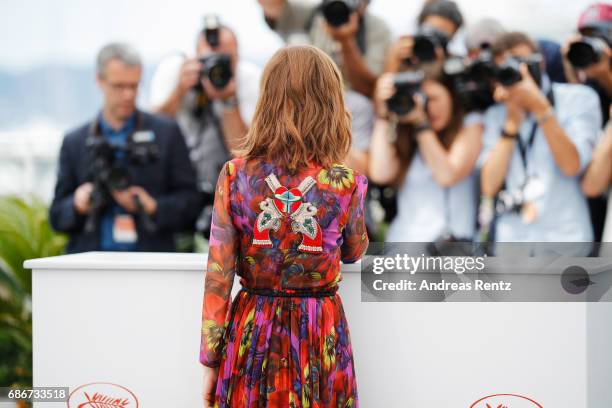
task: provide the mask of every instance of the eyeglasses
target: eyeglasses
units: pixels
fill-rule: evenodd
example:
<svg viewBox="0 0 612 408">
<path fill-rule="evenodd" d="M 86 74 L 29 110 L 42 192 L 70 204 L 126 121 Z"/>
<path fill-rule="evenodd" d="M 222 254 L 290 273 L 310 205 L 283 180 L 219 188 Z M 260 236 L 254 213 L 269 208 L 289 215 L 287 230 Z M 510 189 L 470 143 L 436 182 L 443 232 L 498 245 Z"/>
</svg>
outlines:
<svg viewBox="0 0 612 408">
<path fill-rule="evenodd" d="M 111 90 L 118 93 L 128 90 L 133 91 L 137 91 L 139 86 L 139 83 L 123 83 L 119 82 L 115 83 L 109 81 L 105 81 L 108 85 Z"/>
</svg>

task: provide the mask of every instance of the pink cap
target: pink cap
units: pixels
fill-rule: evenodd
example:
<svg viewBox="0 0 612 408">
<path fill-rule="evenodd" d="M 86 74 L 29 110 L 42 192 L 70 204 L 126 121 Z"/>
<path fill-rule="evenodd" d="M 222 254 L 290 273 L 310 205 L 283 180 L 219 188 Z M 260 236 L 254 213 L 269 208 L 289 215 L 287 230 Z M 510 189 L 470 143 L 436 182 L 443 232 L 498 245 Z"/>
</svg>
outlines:
<svg viewBox="0 0 612 408">
<path fill-rule="evenodd" d="M 612 4 L 600 3 L 589 6 L 581 15 L 578 22 L 578 29 L 580 30 L 586 28 L 599 28 L 608 29 L 612 28 Z"/>
</svg>

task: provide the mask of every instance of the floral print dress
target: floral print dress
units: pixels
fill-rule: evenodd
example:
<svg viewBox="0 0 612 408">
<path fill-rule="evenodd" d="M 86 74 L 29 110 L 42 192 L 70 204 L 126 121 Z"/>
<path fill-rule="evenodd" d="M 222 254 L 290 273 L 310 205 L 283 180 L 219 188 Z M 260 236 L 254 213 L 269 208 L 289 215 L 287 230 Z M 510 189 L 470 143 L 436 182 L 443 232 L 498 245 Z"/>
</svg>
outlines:
<svg viewBox="0 0 612 408">
<path fill-rule="evenodd" d="M 364 203 L 368 178 L 339 163 L 327 169 L 312 163 L 308 168 L 293 174 L 274 164 L 237 158 L 224 164 L 217 183 L 212 222 L 203 305 L 200 362 L 208 367 L 219 367 L 215 401 L 215 407 L 253 408 L 258 407 L 343 408 L 358 407 L 358 397 L 349 331 L 340 296 L 334 292 L 341 280 L 340 262 L 350 263 L 359 260 L 369 244 L 364 219 Z M 241 290 L 230 303 L 230 296 L 235 274 L 239 275 L 242 287 L 272 292 L 263 294 Z"/>
</svg>

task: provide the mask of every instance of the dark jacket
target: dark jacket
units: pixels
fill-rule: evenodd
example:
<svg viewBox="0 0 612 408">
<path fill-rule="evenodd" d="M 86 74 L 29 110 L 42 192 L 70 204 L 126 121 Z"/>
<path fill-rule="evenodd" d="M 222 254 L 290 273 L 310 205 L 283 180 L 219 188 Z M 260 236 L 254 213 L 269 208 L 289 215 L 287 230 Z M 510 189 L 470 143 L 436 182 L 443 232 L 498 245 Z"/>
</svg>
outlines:
<svg viewBox="0 0 612 408">
<path fill-rule="evenodd" d="M 182 133 L 174 120 L 138 111 L 138 130 L 152 130 L 155 135 L 155 142 L 159 147 L 159 158 L 153 162 L 137 165 L 129 165 L 128 170 L 133 185 L 141 185 L 157 202 L 157 211 L 152 218 L 156 228 L 155 232 L 147 232 L 136 216 L 138 237 L 137 249 L 141 251 L 168 252 L 176 250 L 173 233 L 178 231 L 191 230 L 200 211 L 200 198 L 197 190 L 196 177 Z M 66 249 L 68 253 L 100 250 L 100 229 L 90 232 L 85 232 L 86 215 L 77 214 L 73 204 L 73 196 L 76 189 L 82 184 L 91 180 L 89 163 L 90 159 L 86 142 L 94 127 L 90 122 L 65 135 L 60 151 L 58 174 L 54 198 L 50 208 L 50 222 L 55 230 L 70 234 L 70 240 Z"/>
</svg>

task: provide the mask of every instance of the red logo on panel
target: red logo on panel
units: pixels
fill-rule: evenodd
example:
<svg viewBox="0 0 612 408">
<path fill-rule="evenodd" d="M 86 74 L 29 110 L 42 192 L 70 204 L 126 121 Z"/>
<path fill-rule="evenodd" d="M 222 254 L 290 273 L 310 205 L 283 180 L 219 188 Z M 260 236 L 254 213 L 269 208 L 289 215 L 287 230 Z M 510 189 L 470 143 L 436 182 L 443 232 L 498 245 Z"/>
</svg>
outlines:
<svg viewBox="0 0 612 408">
<path fill-rule="evenodd" d="M 99 407 L 120 408 L 138 408 L 138 401 L 135 395 L 127 388 L 114 383 L 100 382 L 94 383 L 84 384 L 72 391 L 67 402 L 68 408 L 95 408 Z"/>
<path fill-rule="evenodd" d="M 528 397 L 516 394 L 494 394 L 482 398 L 473 403 L 469 408 L 543 408 L 541 404 Z"/>
</svg>

